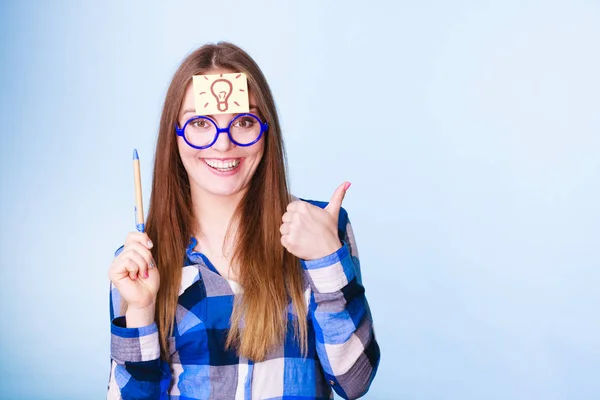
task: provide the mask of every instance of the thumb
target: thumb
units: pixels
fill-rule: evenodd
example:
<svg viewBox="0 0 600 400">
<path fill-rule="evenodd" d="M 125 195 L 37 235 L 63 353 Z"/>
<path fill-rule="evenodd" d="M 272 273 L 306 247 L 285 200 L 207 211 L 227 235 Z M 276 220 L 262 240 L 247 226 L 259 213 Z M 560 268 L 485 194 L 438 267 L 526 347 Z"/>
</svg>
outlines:
<svg viewBox="0 0 600 400">
<path fill-rule="evenodd" d="M 339 214 L 340 209 L 347 190 L 351 184 L 350 182 L 345 182 L 337 188 L 332 197 L 329 203 L 325 208 L 328 213 L 337 219 Z"/>
</svg>

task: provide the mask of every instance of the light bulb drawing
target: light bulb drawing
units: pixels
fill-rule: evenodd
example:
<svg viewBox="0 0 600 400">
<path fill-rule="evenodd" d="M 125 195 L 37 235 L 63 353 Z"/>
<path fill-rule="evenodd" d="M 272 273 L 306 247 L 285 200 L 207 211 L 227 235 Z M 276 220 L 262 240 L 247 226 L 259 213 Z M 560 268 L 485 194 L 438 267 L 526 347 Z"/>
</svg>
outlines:
<svg viewBox="0 0 600 400">
<path fill-rule="evenodd" d="M 218 110 L 222 112 L 227 111 L 229 107 L 228 100 L 232 92 L 233 86 L 229 80 L 225 79 L 216 79 L 212 84 L 210 88 L 213 95 L 217 101 L 217 106 Z"/>
<path fill-rule="evenodd" d="M 193 76 L 193 83 L 195 110 L 197 115 L 210 115 L 240 113 L 249 113 L 248 83 L 245 73 L 229 73 L 226 74 L 197 75 Z"/>
</svg>

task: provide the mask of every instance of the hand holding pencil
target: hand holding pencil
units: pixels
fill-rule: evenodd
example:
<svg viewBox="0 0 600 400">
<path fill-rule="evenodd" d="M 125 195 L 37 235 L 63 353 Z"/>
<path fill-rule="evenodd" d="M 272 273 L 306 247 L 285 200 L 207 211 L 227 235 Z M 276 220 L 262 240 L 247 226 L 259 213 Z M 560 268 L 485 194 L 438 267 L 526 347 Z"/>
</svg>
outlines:
<svg viewBox="0 0 600 400">
<path fill-rule="evenodd" d="M 126 322 L 128 327 L 139 327 L 149 325 L 154 321 L 154 313 L 156 298 L 160 284 L 160 277 L 150 249 L 154 246 L 145 231 L 143 213 L 141 179 L 138 154 L 134 149 L 134 178 L 136 197 L 136 226 L 137 232 L 131 232 L 127 235 L 124 247 L 120 254 L 114 259 L 109 271 L 109 278 L 115 286 L 127 304 Z"/>
</svg>

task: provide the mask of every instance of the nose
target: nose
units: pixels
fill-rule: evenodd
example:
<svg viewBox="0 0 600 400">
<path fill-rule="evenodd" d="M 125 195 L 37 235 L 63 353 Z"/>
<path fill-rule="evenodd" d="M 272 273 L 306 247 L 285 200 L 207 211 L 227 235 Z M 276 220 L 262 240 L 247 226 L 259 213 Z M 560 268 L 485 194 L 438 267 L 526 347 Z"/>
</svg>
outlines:
<svg viewBox="0 0 600 400">
<path fill-rule="evenodd" d="M 226 152 L 235 147 L 235 144 L 231 142 L 227 133 L 228 132 L 220 132 L 215 143 L 211 146 L 214 150 L 221 152 Z"/>
</svg>

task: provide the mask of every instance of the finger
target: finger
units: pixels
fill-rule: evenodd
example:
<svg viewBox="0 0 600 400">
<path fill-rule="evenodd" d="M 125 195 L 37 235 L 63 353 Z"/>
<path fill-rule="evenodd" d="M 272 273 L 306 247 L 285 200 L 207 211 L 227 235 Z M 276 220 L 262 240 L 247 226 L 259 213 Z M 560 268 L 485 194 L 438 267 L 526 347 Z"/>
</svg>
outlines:
<svg viewBox="0 0 600 400">
<path fill-rule="evenodd" d="M 151 249 L 153 246 L 153 244 L 149 237 L 146 233 L 138 232 L 130 232 L 127 236 L 125 242 L 125 246 L 127 246 L 132 243 L 136 242 L 141 244 L 148 249 Z"/>
<path fill-rule="evenodd" d="M 124 251 L 116 258 L 114 260 L 110 267 L 109 274 L 110 279 L 114 282 L 114 281 L 122 279 L 129 274 L 129 272 L 133 270 L 137 271 L 137 265 L 129 256 L 129 252 Z"/>
<path fill-rule="evenodd" d="M 288 212 L 299 212 L 303 211 L 308 208 L 308 206 L 307 208 L 308 203 L 300 200 L 296 200 L 288 204 L 287 209 Z"/>
<path fill-rule="evenodd" d="M 288 223 L 283 223 L 280 227 L 280 232 L 282 235 L 286 235 L 290 233 L 291 225 Z"/>
<path fill-rule="evenodd" d="M 145 260 L 138 253 L 131 252 L 119 254 L 119 257 L 114 260 L 109 271 L 109 277 L 112 282 L 116 284 L 119 281 L 127 277 L 128 277 L 134 280 L 137 279 L 138 272 L 140 269 L 140 264 L 145 264 Z"/>
<path fill-rule="evenodd" d="M 135 262 L 135 260 L 129 257 L 127 257 L 122 260 L 122 266 L 121 264 L 122 272 L 120 275 L 122 275 L 121 279 L 122 279 L 128 275 L 130 279 L 135 280 L 137 279 L 139 269 L 139 265 Z"/>
<path fill-rule="evenodd" d="M 289 236 L 287 235 L 282 235 L 281 238 L 281 243 L 289 252 L 289 244 L 290 246 L 289 240 Z"/>
<path fill-rule="evenodd" d="M 339 212 L 342 205 L 342 202 L 345 196 L 347 190 L 351 184 L 350 182 L 345 182 L 336 189 L 329 203 L 325 208 L 328 213 L 338 219 Z"/>
<path fill-rule="evenodd" d="M 144 277 L 148 269 L 147 263 L 141 255 L 135 251 L 131 251 L 126 254 L 121 261 L 121 274 L 120 272 L 121 279 L 129 274 L 130 279 L 134 280 L 140 277 Z"/>
<path fill-rule="evenodd" d="M 127 254 L 127 256 L 137 264 L 138 268 L 137 272 L 137 276 L 143 278 L 147 278 L 148 274 L 149 264 L 143 256 L 136 251 L 132 251 Z"/>
<path fill-rule="evenodd" d="M 291 212 L 287 212 L 283 214 L 282 218 L 282 222 L 287 223 L 289 223 L 293 221 L 293 213 Z"/>
<path fill-rule="evenodd" d="M 138 242 L 131 242 L 128 247 L 123 253 L 124 254 L 125 254 L 130 251 L 132 251 L 136 252 L 143 257 L 146 263 L 151 268 L 155 267 L 155 263 L 151 252 L 144 246 Z"/>
</svg>

